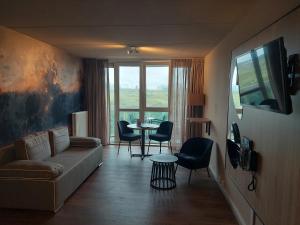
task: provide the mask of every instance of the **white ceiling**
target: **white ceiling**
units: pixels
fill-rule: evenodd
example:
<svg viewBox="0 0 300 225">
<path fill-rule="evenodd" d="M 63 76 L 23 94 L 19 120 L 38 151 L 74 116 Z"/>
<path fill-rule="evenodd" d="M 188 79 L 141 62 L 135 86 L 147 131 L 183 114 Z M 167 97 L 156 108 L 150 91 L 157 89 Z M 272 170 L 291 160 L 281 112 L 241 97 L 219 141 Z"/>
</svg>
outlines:
<svg viewBox="0 0 300 225">
<path fill-rule="evenodd" d="M 244 0 L 212 0 L 208 1 L 200 0 L 50 0 L 0 0 L 0 24 L 56 46 L 81 57 L 90 57 L 115 59 L 126 58 L 139 58 L 158 59 L 205 56 L 234 26 L 245 13 L 254 1 Z M 139 54 L 135 56 L 128 56 L 125 49 L 129 45 L 139 46 Z"/>
</svg>

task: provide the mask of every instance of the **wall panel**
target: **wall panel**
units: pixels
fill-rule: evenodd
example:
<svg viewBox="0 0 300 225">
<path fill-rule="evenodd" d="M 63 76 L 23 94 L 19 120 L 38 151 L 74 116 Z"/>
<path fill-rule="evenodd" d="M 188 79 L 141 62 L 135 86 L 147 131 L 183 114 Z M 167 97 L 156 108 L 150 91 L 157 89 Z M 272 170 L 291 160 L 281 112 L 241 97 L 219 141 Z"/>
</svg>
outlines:
<svg viewBox="0 0 300 225">
<path fill-rule="evenodd" d="M 300 53 L 299 9 L 288 16 L 282 19 L 267 30 L 257 36 L 257 33 L 284 15 L 299 4 L 299 1 L 278 1 L 264 0 L 257 3 L 239 24 L 205 59 L 205 92 L 206 96 L 205 117 L 212 119 L 213 127 L 211 136 L 216 143 L 210 166 L 217 179 L 224 188 L 225 192 L 232 201 L 242 218 L 240 223 L 247 224 L 286 225 L 293 225 L 300 224 L 299 206 L 300 198 L 298 190 L 300 183 L 300 153 L 299 149 L 300 143 L 300 93 L 293 97 L 294 112 L 290 115 L 286 115 L 248 108 L 244 112 L 243 118 L 239 123 L 242 135 L 248 136 L 254 140 L 256 145 L 256 150 L 260 153 L 261 159 L 260 169 L 258 175 L 258 187 L 256 193 L 245 190 L 251 178 L 247 173 L 239 170 L 233 171 L 227 161 L 226 156 L 227 112 L 226 106 L 229 106 L 230 123 L 238 118 L 233 113 L 232 102 L 229 98 L 230 70 L 231 52 L 241 46 L 239 50 L 246 49 L 277 37 L 281 35 L 285 36 L 288 54 Z M 252 219 L 252 210 L 254 210 L 261 221 Z M 246 45 L 242 44 L 249 39 Z"/>
</svg>

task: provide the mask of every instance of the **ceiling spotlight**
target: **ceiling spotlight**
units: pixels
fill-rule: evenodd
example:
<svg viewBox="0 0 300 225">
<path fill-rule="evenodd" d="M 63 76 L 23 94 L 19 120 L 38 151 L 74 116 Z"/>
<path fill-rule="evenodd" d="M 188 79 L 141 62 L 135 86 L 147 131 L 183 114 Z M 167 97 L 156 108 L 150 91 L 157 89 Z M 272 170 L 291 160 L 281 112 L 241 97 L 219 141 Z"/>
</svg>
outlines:
<svg viewBox="0 0 300 225">
<path fill-rule="evenodd" d="M 127 54 L 130 55 L 138 54 L 139 53 L 136 46 L 129 46 L 127 50 Z"/>
</svg>

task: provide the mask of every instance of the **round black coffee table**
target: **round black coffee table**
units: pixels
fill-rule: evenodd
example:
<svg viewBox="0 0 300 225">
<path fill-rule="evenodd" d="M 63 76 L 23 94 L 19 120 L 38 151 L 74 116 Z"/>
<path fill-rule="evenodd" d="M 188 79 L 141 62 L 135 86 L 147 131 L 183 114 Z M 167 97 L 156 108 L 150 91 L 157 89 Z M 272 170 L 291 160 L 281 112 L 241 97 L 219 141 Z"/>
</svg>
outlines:
<svg viewBox="0 0 300 225">
<path fill-rule="evenodd" d="M 150 184 L 152 188 L 163 190 L 167 190 L 175 188 L 176 186 L 175 169 L 174 164 L 178 159 L 176 156 L 168 154 L 157 154 L 159 155 L 154 155 L 150 157 L 150 159 L 153 163 L 151 177 Z"/>
</svg>

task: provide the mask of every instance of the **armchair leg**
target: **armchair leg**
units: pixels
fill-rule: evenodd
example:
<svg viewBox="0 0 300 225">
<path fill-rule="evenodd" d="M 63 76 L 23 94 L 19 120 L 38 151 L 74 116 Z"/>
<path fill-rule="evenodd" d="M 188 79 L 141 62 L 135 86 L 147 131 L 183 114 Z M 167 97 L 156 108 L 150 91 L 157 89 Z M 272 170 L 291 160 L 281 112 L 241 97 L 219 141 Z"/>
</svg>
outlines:
<svg viewBox="0 0 300 225">
<path fill-rule="evenodd" d="M 192 168 L 190 171 L 188 182 L 188 184 L 190 184 L 192 172 Z"/>
<path fill-rule="evenodd" d="M 150 141 L 152 140 L 149 139 L 148 147 L 147 154 L 149 154 Z"/>
<path fill-rule="evenodd" d="M 207 170 L 208 177 L 210 177 L 209 168 L 207 166 L 206 170 Z"/>
<path fill-rule="evenodd" d="M 174 174 L 176 174 L 178 166 L 178 164 L 176 164 L 175 170 Z"/>
<path fill-rule="evenodd" d="M 172 154 L 173 154 L 172 148 L 171 141 L 169 141 L 168 144 Z"/>
<path fill-rule="evenodd" d="M 161 153 L 161 148 L 162 142 L 160 142 L 160 155 Z"/>
<path fill-rule="evenodd" d="M 118 150 L 117 154 L 119 155 L 119 153 L 121 141 L 119 141 Z"/>
</svg>

